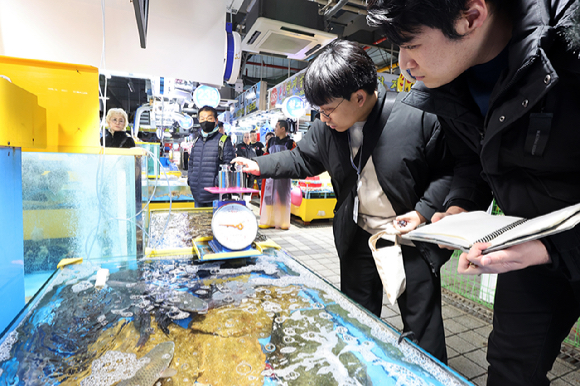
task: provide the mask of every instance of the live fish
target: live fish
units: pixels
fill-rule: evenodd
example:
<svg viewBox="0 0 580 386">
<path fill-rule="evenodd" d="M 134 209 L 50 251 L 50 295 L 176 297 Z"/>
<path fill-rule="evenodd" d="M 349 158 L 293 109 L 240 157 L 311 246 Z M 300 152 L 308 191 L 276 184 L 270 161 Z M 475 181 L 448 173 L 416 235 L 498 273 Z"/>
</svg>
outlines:
<svg viewBox="0 0 580 386">
<path fill-rule="evenodd" d="M 153 386 L 159 378 L 165 378 L 173 376 L 178 372 L 174 369 L 169 369 L 169 365 L 171 362 L 174 354 L 175 344 L 171 341 L 161 343 L 156 346 L 148 353 L 144 357 L 148 358 L 151 360 L 138 370 L 134 376 L 128 379 L 122 381 L 116 386 Z"/>
<path fill-rule="evenodd" d="M 134 323 L 136 328 L 140 335 L 139 339 L 136 346 L 136 347 L 142 348 L 149 339 L 150 334 L 151 330 L 151 316 L 149 312 L 143 309 L 139 309 L 139 310 L 135 316 Z"/>
</svg>

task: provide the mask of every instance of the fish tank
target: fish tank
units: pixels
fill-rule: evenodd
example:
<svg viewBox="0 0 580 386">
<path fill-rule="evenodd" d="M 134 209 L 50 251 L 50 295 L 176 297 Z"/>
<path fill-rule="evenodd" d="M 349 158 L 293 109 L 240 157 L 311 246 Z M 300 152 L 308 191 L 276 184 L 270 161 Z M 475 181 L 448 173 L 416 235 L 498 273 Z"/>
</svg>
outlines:
<svg viewBox="0 0 580 386">
<path fill-rule="evenodd" d="M 58 262 L 65 258 L 81 257 L 85 259 L 134 256 L 143 248 L 138 246 L 142 226 L 141 205 L 141 157 L 133 155 L 45 153 L 23 152 L 22 157 L 22 175 L 25 289 L 26 297 L 30 298 L 55 270 Z"/>
<path fill-rule="evenodd" d="M 379 385 L 436 386 L 471 385 L 468 381 L 406 339 L 399 342 L 399 332 L 360 307 L 327 282 L 280 250 L 268 249 L 258 257 L 200 263 L 190 256 L 178 256 L 160 259 L 92 259 L 57 270 L 0 337 L 0 385 L 193 385 Z"/>
</svg>

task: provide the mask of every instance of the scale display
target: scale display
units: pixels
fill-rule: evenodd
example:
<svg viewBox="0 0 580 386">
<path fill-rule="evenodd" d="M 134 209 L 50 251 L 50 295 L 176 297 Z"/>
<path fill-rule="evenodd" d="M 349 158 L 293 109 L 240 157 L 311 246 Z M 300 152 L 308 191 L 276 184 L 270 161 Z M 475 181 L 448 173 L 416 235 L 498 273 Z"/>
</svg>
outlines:
<svg viewBox="0 0 580 386">
<path fill-rule="evenodd" d="M 227 204 L 221 207 L 214 213 L 211 225 L 214 239 L 227 248 L 233 250 L 241 250 L 250 246 L 255 239 L 258 231 L 258 226 L 256 218 L 252 211 L 243 205 L 233 203 Z"/>
</svg>

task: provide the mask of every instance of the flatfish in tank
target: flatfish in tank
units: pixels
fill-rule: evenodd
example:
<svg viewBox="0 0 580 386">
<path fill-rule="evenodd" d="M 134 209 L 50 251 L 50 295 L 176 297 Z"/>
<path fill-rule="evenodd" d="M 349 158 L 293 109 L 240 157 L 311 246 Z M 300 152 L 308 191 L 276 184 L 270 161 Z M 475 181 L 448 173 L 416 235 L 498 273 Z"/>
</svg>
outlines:
<svg viewBox="0 0 580 386">
<path fill-rule="evenodd" d="M 144 356 L 150 361 L 140 368 L 134 376 L 119 383 L 118 386 L 153 386 L 159 378 L 165 378 L 173 376 L 178 372 L 174 369 L 170 369 L 168 368 L 173 358 L 175 346 L 174 342 L 169 341 L 161 343 L 154 347 L 150 352 Z"/>
</svg>

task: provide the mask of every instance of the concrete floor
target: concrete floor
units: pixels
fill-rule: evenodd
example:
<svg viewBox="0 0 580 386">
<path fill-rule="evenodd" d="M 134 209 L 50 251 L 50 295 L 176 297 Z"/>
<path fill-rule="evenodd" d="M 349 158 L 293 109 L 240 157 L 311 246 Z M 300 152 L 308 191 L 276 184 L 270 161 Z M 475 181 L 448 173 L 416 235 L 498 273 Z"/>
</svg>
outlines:
<svg viewBox="0 0 580 386">
<path fill-rule="evenodd" d="M 491 311 L 482 310 L 465 299 L 444 289 L 443 294 L 443 312 L 449 361 L 449 366 L 476 385 L 486 385 L 488 364 L 486 360 L 487 338 L 492 329 L 491 322 Z M 331 221 L 324 220 L 314 221 L 309 225 L 303 225 L 300 220 L 293 216 L 292 224 L 289 230 L 261 229 L 261 233 L 275 241 L 289 254 L 336 287 L 340 288 L 339 260 L 334 244 Z M 549 375 L 552 386 L 580 385 L 580 356 L 579 351 L 564 348 L 561 357 L 557 359 Z M 381 319 L 398 330 L 402 331 L 402 323 L 397 305 L 391 307 L 385 297 Z M 257 207 L 253 206 L 254 211 L 258 214 Z"/>
</svg>

